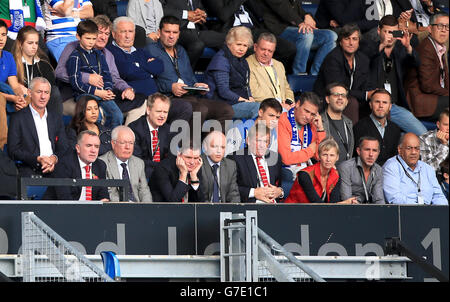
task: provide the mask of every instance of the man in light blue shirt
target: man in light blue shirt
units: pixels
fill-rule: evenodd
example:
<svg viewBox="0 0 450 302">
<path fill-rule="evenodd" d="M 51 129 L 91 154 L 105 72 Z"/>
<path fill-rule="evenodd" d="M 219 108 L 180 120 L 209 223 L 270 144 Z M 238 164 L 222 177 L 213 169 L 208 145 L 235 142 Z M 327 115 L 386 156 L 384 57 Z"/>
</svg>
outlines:
<svg viewBox="0 0 450 302">
<path fill-rule="evenodd" d="M 429 165 L 419 160 L 420 154 L 420 141 L 416 134 L 408 133 L 401 138 L 398 148 L 398 155 L 394 156 L 387 160 L 383 167 L 383 189 L 385 196 L 386 202 L 393 204 L 420 204 L 449 205 L 439 186 L 434 169 Z"/>
</svg>

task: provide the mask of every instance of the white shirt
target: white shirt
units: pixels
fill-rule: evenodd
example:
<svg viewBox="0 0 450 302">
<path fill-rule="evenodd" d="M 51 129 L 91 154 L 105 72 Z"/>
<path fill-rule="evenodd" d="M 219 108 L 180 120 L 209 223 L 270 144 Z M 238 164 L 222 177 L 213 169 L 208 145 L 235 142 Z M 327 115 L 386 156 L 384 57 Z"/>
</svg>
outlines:
<svg viewBox="0 0 450 302">
<path fill-rule="evenodd" d="M 123 168 L 121 164 L 124 163 L 127 165 L 127 171 L 130 178 L 129 166 L 128 165 L 128 160 L 127 160 L 124 162 L 119 159 L 116 157 L 115 157 L 117 162 L 119 174 L 120 179 L 122 179 L 123 172 Z"/>
<path fill-rule="evenodd" d="M 51 142 L 49 138 L 47 122 L 47 119 L 48 113 L 46 108 L 44 114 L 41 118 L 39 113 L 30 105 L 30 109 L 32 114 L 38 137 L 39 143 L 40 152 L 40 156 L 50 156 L 54 153 L 52 149 Z"/>
<path fill-rule="evenodd" d="M 86 172 L 85 167 L 86 166 L 88 165 L 82 161 L 81 160 L 78 155 L 78 158 L 81 171 L 82 179 L 87 179 L 86 176 Z M 86 201 L 86 187 L 83 186 L 82 189 L 79 201 Z M 92 165 L 91 163 L 90 165 L 91 167 L 90 172 L 90 176 L 88 179 L 92 179 L 93 178 Z"/>
</svg>

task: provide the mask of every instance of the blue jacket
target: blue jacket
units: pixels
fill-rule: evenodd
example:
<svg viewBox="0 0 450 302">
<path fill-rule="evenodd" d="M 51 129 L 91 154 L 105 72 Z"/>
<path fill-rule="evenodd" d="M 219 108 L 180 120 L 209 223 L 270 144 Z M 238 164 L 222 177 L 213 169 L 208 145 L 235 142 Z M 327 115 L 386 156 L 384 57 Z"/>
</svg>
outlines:
<svg viewBox="0 0 450 302">
<path fill-rule="evenodd" d="M 89 51 L 85 50 L 78 46 L 72 53 L 67 61 L 66 66 L 69 76 L 69 80 L 75 95 L 73 96 L 77 96 L 81 94 L 90 94 L 94 95 L 96 87 L 82 81 L 82 72 L 93 74 L 93 73 L 100 74 L 103 78 L 104 85 L 103 89 L 108 90 L 112 90 L 113 84 L 110 72 L 105 58 L 102 52 L 96 49 Z"/>
<path fill-rule="evenodd" d="M 250 73 L 248 64 L 245 58 L 238 58 L 232 55 L 227 46 L 225 46 L 215 54 L 208 66 L 205 73 L 205 81 L 209 86 L 210 90 L 206 97 L 225 101 L 231 105 L 238 103 L 239 97 L 242 97 L 248 99 L 251 95 L 249 87 L 249 75 Z"/>
<path fill-rule="evenodd" d="M 175 46 L 176 51 L 177 55 L 177 64 L 174 63 L 159 41 L 157 43 L 153 43 L 149 44 L 144 49 L 151 54 L 150 55 L 159 59 L 163 62 L 164 66 L 164 72 L 160 73 L 156 78 L 156 82 L 161 93 L 168 95 L 172 94 L 172 84 L 178 81 L 178 77 L 175 66 L 178 66 L 179 73 L 181 77 L 185 84 L 189 86 L 193 86 L 197 81 L 191 66 L 189 58 L 185 50 L 182 46 L 178 45 Z"/>
<path fill-rule="evenodd" d="M 161 61 L 148 53 L 142 49 L 137 49 L 130 54 L 127 53 L 117 46 L 109 43 L 106 48 L 113 54 L 117 68 L 122 79 L 124 80 L 138 93 L 148 96 L 158 91 L 154 78 L 165 70 Z M 153 60 L 149 61 L 150 58 L 154 58 Z"/>
</svg>

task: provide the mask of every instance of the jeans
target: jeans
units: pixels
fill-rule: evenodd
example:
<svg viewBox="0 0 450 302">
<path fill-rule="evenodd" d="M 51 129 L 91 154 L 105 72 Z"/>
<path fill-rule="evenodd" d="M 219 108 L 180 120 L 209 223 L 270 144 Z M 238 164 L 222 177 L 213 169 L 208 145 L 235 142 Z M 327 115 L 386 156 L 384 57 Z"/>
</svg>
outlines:
<svg viewBox="0 0 450 302">
<path fill-rule="evenodd" d="M 313 33 L 298 33 L 298 27 L 287 27 L 280 35 L 280 37 L 289 41 L 295 43 L 297 51 L 293 64 L 293 74 L 306 73 L 307 64 L 310 53 L 310 50 L 317 50 L 311 67 L 310 74 L 313 75 L 317 75 L 323 61 L 326 56 L 336 45 L 337 34 L 334 31 L 322 29 L 317 29 L 313 30 Z"/>
<path fill-rule="evenodd" d="M 77 41 L 77 38 L 74 36 L 66 36 L 68 37 L 63 37 L 55 39 L 52 40 L 46 43 L 47 47 L 49 51 L 58 62 L 60 60 L 59 59 L 64 49 L 67 44 L 73 41 Z"/>
<path fill-rule="evenodd" d="M 284 192 L 284 199 L 286 199 L 289 195 L 291 189 L 294 183 L 292 171 L 287 168 L 282 168 L 281 171 L 282 182 L 281 180 L 282 185 L 281 186 Z"/>
<path fill-rule="evenodd" d="M 423 134 L 427 131 L 426 127 L 408 110 L 403 107 L 399 106 L 393 103 L 390 112 L 390 120 L 396 124 L 405 132 L 411 132 L 419 136 Z"/>
<path fill-rule="evenodd" d="M 239 102 L 233 105 L 232 104 L 233 111 L 234 109 L 234 114 L 233 118 L 236 119 L 252 119 L 257 118 L 260 105 L 260 103 L 258 102 Z"/>
<path fill-rule="evenodd" d="M 123 121 L 123 114 L 122 112 L 117 105 L 113 100 L 105 101 L 103 100 L 99 102 L 99 105 L 103 110 L 105 117 L 105 121 L 104 126 L 109 129 L 113 129 L 117 126 L 122 125 Z M 99 119 L 101 119 L 101 117 L 99 114 Z"/>
</svg>

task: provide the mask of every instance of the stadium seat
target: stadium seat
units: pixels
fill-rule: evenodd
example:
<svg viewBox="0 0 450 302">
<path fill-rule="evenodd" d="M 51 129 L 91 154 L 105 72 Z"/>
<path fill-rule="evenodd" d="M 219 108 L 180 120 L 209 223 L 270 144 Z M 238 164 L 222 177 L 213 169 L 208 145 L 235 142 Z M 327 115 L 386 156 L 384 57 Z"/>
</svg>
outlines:
<svg viewBox="0 0 450 302">
<path fill-rule="evenodd" d="M 120 267 L 118 259 L 115 253 L 111 251 L 104 251 L 100 253 L 102 259 L 105 273 L 113 279 L 117 280 L 118 277 L 119 279 L 121 275 L 120 271 Z"/>
<path fill-rule="evenodd" d="M 117 6 L 117 10 L 118 16 L 126 16 L 126 12 L 128 3 L 128 0 L 119 0 L 121 1 L 116 1 Z"/>
<path fill-rule="evenodd" d="M 312 91 L 314 83 L 317 77 L 318 76 L 308 75 L 294 75 L 292 74 L 287 76 L 287 79 L 292 90 L 293 90 L 294 94 L 296 94 L 307 91 Z"/>
<path fill-rule="evenodd" d="M 426 121 L 424 120 L 420 120 L 423 125 L 428 129 L 426 130 L 433 130 L 437 129 L 437 126 L 435 122 Z"/>
</svg>

